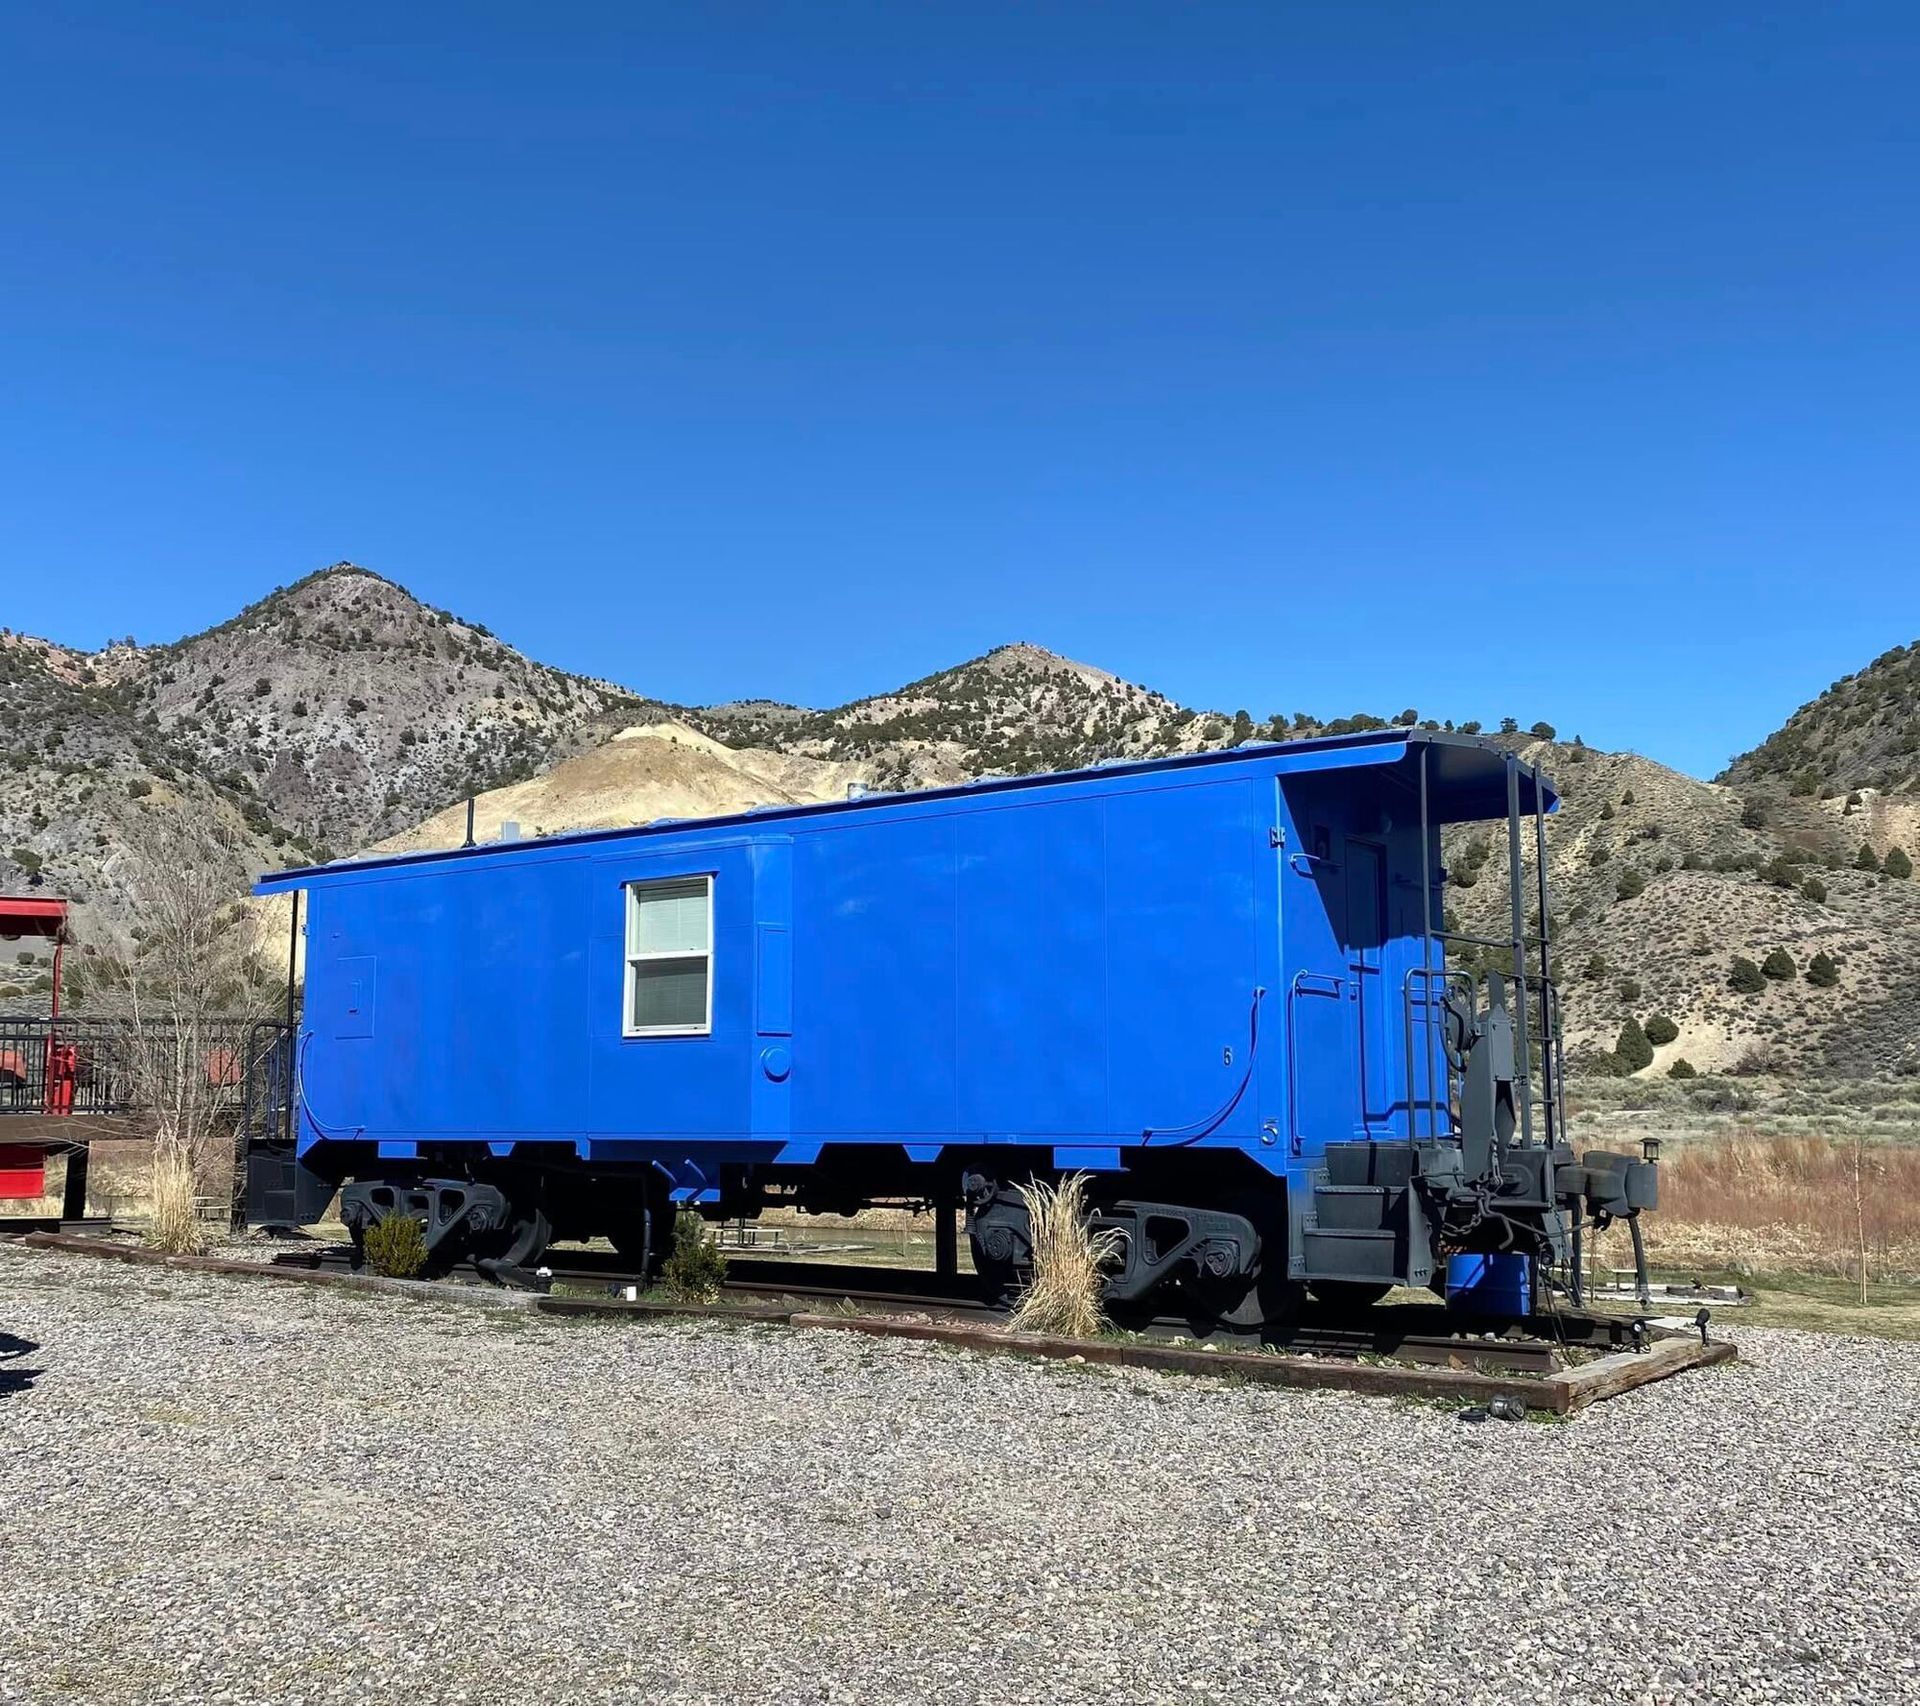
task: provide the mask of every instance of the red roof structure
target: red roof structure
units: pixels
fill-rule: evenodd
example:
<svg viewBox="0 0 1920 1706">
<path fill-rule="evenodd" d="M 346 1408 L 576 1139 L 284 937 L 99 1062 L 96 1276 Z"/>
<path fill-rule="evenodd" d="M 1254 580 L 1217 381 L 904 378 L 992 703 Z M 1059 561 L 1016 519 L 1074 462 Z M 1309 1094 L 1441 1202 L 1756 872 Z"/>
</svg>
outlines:
<svg viewBox="0 0 1920 1706">
<path fill-rule="evenodd" d="M 63 936 L 68 917 L 68 900 L 58 896 L 0 896 L 0 938 L 16 940 L 26 937 L 57 939 Z"/>
</svg>

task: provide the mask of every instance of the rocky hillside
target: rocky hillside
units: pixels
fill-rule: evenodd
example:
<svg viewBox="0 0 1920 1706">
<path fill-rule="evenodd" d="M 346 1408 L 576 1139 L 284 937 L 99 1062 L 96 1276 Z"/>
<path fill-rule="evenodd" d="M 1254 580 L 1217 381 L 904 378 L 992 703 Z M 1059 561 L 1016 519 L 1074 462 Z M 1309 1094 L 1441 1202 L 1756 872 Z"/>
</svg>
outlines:
<svg viewBox="0 0 1920 1706">
<path fill-rule="evenodd" d="M 844 798 L 850 784 L 864 780 L 864 767 L 785 754 L 760 748 L 730 749 L 681 722 L 667 721 L 624 728 L 606 744 L 566 760 L 531 778 L 480 794 L 474 802 L 475 839 L 496 839 L 508 822 L 525 836 L 633 825 L 659 818 L 686 818 L 732 814 L 760 806 L 805 803 Z M 467 830 L 466 807 L 462 802 L 377 845 L 380 852 L 461 846 Z"/>
<path fill-rule="evenodd" d="M 867 766 L 876 785 L 892 787 L 939 786 L 986 774 L 1073 768 L 1113 756 L 1149 757 L 1227 741 L 1233 732 L 1230 720 L 1184 709 L 1158 693 L 1028 644 L 1013 644 L 895 690 L 824 712 L 800 713 L 788 706 L 731 706 L 696 714 L 706 731 L 733 745 L 768 744 L 788 753 Z"/>
<path fill-rule="evenodd" d="M 1798 794 L 1816 796 L 1872 788 L 1891 792 L 1920 793 L 1920 641 L 1890 650 L 1798 710 L 1784 726 L 1753 751 L 1738 758 L 1720 780 L 1737 785 L 1776 785 Z"/>
<path fill-rule="evenodd" d="M 1889 854 L 1920 848 L 1920 799 L 1824 800 L 1696 781 L 1636 755 L 1528 741 L 1520 749 L 1559 783 L 1564 801 L 1546 836 L 1569 1048 L 1578 1065 L 1605 1070 L 1629 1020 L 1656 1038 L 1649 1073 L 1664 1074 L 1682 1059 L 1699 1072 L 1905 1074 L 1920 1072 L 1920 887 Z M 1501 839 L 1482 829 L 1448 832 L 1449 909 L 1473 934 L 1505 934 L 1507 902 Z M 1759 974 L 1754 989 L 1735 987 L 1740 959 Z M 1875 869 L 1862 869 L 1863 845 Z"/>
<path fill-rule="evenodd" d="M 118 657 L 113 666 L 130 714 L 196 753 L 199 768 L 258 798 L 265 814 L 312 846 L 347 851 L 416 821 L 451 800 L 533 774 L 641 712 L 644 705 L 626 690 L 570 675 L 528 659 L 480 626 L 428 606 L 371 572 L 342 563 L 274 593 L 207 633 Z"/>
<path fill-rule="evenodd" d="M 39 886 L 71 897 L 83 922 L 125 923 L 115 869 L 160 816 L 178 811 L 215 828 L 228 851 L 236 894 L 254 871 L 281 862 L 292 851 L 288 835 L 266 815 L 253 791 L 201 772 L 193 747 L 133 712 L 134 692 L 127 677 L 138 668 L 138 653 L 122 646 L 89 656 L 40 640 L 0 633 L 0 889 L 13 893 Z M 51 987 L 47 953 L 37 944 L 0 943 L 0 1011 L 36 1010 Z"/>
<path fill-rule="evenodd" d="M 0 888 L 48 881 L 76 900 L 82 921 L 112 929 L 125 925 L 111 873 L 113 852 L 153 812 L 176 806 L 221 825 L 234 850 L 237 884 L 248 871 L 353 851 L 473 791 L 534 775 L 654 709 L 630 692 L 534 663 L 480 627 L 426 606 L 376 574 L 342 563 L 275 592 L 214 629 L 164 645 L 115 644 L 91 655 L 28 636 L 0 633 Z M 0 990 L 21 985 L 0 966 Z M 27 995 L 41 976 L 29 965 Z"/>
</svg>

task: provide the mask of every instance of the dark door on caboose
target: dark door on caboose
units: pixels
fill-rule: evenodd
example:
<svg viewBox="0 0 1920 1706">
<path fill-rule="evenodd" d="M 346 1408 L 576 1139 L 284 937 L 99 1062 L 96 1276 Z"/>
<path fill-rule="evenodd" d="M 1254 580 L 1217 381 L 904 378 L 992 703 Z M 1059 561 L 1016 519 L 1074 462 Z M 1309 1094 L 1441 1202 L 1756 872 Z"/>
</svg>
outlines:
<svg viewBox="0 0 1920 1706">
<path fill-rule="evenodd" d="M 1392 1116 L 1388 1049 L 1391 1037 L 1391 992 L 1385 988 L 1383 954 L 1387 933 L 1386 880 L 1386 848 L 1375 842 L 1347 837 L 1344 864 L 1346 954 L 1353 991 L 1353 1041 L 1357 1092 L 1356 1135 L 1389 1135 Z"/>
</svg>

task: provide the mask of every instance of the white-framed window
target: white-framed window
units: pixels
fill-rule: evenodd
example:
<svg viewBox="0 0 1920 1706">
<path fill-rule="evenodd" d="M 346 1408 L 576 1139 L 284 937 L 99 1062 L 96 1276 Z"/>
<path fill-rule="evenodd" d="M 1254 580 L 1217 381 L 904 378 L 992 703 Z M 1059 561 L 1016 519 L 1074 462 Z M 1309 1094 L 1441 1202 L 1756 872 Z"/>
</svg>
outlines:
<svg viewBox="0 0 1920 1706">
<path fill-rule="evenodd" d="M 703 874 L 627 883 L 623 1033 L 628 1037 L 707 1035 L 712 1029 L 712 876 Z"/>
</svg>

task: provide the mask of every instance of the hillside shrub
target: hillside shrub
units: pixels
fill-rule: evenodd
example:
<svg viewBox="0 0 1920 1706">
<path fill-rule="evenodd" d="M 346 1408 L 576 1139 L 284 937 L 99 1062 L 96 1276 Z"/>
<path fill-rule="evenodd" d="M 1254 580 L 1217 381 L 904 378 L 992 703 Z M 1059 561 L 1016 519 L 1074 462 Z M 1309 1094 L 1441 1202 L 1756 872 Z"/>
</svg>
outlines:
<svg viewBox="0 0 1920 1706">
<path fill-rule="evenodd" d="M 1692 1079 L 1698 1076 L 1697 1070 L 1685 1057 L 1675 1059 L 1668 1069 L 1668 1077 L 1676 1079 Z"/>
<path fill-rule="evenodd" d="M 1759 799 L 1750 799 L 1743 806 L 1740 821 L 1743 828 L 1750 830 L 1760 830 L 1765 828 L 1769 821 L 1769 810 L 1766 802 Z"/>
<path fill-rule="evenodd" d="M 1611 860 L 1611 852 L 1605 848 L 1597 848 L 1589 856 L 1590 867 L 1597 868 L 1604 865 Z"/>
<path fill-rule="evenodd" d="M 1790 981 L 1798 975 L 1798 968 L 1791 956 L 1782 948 L 1776 948 L 1769 953 L 1760 965 L 1763 976 L 1776 981 Z"/>
<path fill-rule="evenodd" d="M 1766 980 L 1759 967 L 1753 960 L 1744 956 L 1736 956 L 1733 960 L 1728 980 L 1729 987 L 1736 992 L 1746 994 L 1756 993 L 1766 988 Z"/>
<path fill-rule="evenodd" d="M 1807 981 L 1816 987 L 1825 989 L 1835 987 L 1839 981 L 1837 965 L 1829 955 L 1823 951 L 1815 954 L 1807 970 Z"/>
<path fill-rule="evenodd" d="M 1870 843 L 1863 841 L 1854 861 L 1854 868 L 1864 872 L 1878 872 L 1881 868 L 1880 862 Z"/>
<path fill-rule="evenodd" d="M 1827 886 L 1816 876 L 1809 876 L 1801 886 L 1801 892 L 1804 898 L 1816 904 L 1823 904 L 1828 898 Z"/>
<path fill-rule="evenodd" d="M 1652 1044 L 1636 1018 L 1629 1017 L 1621 1029 L 1614 1051 L 1615 1058 L 1619 1061 L 1624 1073 L 1630 1074 L 1638 1071 L 1653 1063 L 1654 1053 Z"/>
<path fill-rule="evenodd" d="M 1913 870 L 1911 859 L 1904 850 L 1897 846 L 1890 848 L 1882 864 L 1882 870 L 1886 876 L 1898 879 L 1906 879 L 1911 877 Z"/>
<path fill-rule="evenodd" d="M 152 784 L 142 777 L 134 777 L 129 779 L 127 786 L 129 798 L 137 800 L 152 794 Z"/>
<path fill-rule="evenodd" d="M 1645 1023 L 1644 1029 L 1647 1040 L 1656 1046 L 1664 1046 L 1676 1040 L 1679 1034 L 1678 1027 L 1672 1019 L 1663 1013 L 1655 1013 Z"/>
<path fill-rule="evenodd" d="M 1638 980 L 1630 976 L 1621 978 L 1616 987 L 1618 998 L 1624 1002 L 1638 1001 L 1641 993 L 1641 987 Z"/>
<path fill-rule="evenodd" d="M 1646 887 L 1646 879 L 1636 870 L 1629 869 L 1621 872 L 1616 885 L 1616 895 L 1619 900 L 1626 901 L 1636 898 L 1642 894 Z"/>
</svg>

